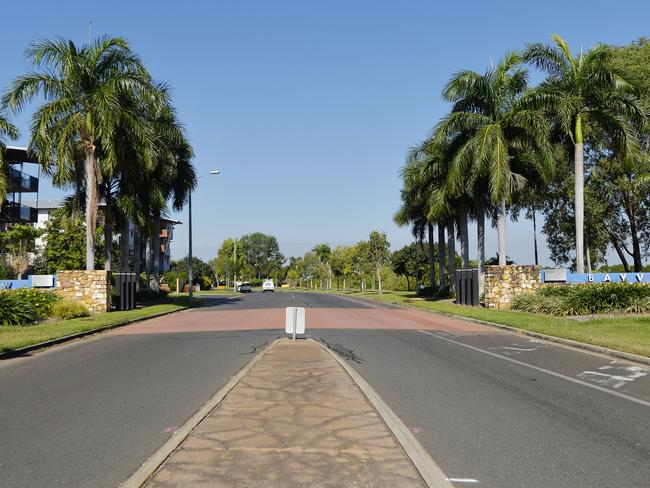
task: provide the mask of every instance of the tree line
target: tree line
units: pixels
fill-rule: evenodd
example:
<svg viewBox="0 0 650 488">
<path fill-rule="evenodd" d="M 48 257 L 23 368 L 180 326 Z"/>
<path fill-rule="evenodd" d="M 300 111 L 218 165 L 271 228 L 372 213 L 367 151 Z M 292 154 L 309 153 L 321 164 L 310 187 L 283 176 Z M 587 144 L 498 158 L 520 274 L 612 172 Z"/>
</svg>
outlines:
<svg viewBox="0 0 650 488">
<path fill-rule="evenodd" d="M 119 247 L 121 251 L 121 271 L 145 269 L 151 277 L 150 286 L 157 290 L 159 279 L 160 220 L 170 206 L 177 210 L 182 208 L 196 183 L 196 174 L 192 164 L 193 150 L 185 130 L 177 117 L 168 86 L 153 79 L 142 60 L 123 38 L 102 37 L 81 46 L 62 38 L 36 41 L 25 52 L 33 67 L 31 71 L 16 78 L 3 95 L 0 116 L 0 159 L 4 152 L 5 140 L 19 138 L 19 130 L 8 121 L 6 114 L 19 112 L 36 99 L 39 103 L 31 117 L 29 151 L 36 156 L 55 186 L 73 189 L 73 194 L 66 201 L 64 223 L 73 227 L 85 222 L 85 268 L 95 270 L 97 247 L 102 236 L 97 235 L 98 224 L 102 229 L 104 243 L 112 243 L 114 230 L 119 229 L 121 236 Z M 104 269 L 113 269 L 113 245 L 103 245 Z M 4 199 L 7 187 L 6 166 L 0 172 L 0 198 Z M 129 223 L 135 226 L 133 258 L 129 259 Z M 141 258 L 144 249 L 145 264 Z"/>
<path fill-rule="evenodd" d="M 495 65 L 491 65 L 482 73 L 464 69 L 454 74 L 442 91 L 442 99 L 451 104 L 450 111 L 436 123 L 428 137 L 409 152 L 402 169 L 401 205 L 393 219 L 400 225 L 409 226 L 417 239 L 428 238 L 430 278 L 440 289 L 454 285 L 455 259 L 440 260 L 446 255 L 455 256 L 456 237 L 459 241 L 461 266 L 469 267 L 468 220 L 477 222 L 477 264 L 482 278 L 485 265 L 485 219 L 490 219 L 498 234 L 498 265 L 506 265 L 506 220 L 508 215 L 515 219 L 524 211 L 533 219 L 538 211 L 545 215 L 544 232 L 548 235 L 552 259 L 559 265 L 568 265 L 580 273 L 604 262 L 609 245 L 616 251 L 624 267 L 640 271 L 650 248 L 650 199 L 647 184 L 650 180 L 650 159 L 647 116 L 650 105 L 650 43 L 644 39 L 625 47 L 599 45 L 575 55 L 561 36 L 553 35 L 551 44 L 531 43 L 521 50 L 510 51 Z M 536 87 L 529 84 L 529 68 L 537 69 L 546 76 Z M 438 249 L 438 274 L 432 257 L 434 248 Z M 433 245 L 436 226 L 438 246 Z"/>
</svg>

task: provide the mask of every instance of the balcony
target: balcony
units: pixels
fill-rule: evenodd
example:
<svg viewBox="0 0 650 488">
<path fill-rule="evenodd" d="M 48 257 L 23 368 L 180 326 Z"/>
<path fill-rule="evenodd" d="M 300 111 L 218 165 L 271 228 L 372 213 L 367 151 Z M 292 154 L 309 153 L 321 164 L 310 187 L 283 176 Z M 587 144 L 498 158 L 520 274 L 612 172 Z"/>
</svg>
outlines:
<svg viewBox="0 0 650 488">
<path fill-rule="evenodd" d="M 9 168 L 9 178 L 8 193 L 27 193 L 38 192 L 38 178 L 29 175 L 14 168 Z"/>
<path fill-rule="evenodd" d="M 38 218 L 38 213 L 37 209 L 20 204 L 16 202 L 6 202 L 3 203 L 0 214 L 1 220 L 10 222 L 21 223 L 36 223 Z"/>
</svg>

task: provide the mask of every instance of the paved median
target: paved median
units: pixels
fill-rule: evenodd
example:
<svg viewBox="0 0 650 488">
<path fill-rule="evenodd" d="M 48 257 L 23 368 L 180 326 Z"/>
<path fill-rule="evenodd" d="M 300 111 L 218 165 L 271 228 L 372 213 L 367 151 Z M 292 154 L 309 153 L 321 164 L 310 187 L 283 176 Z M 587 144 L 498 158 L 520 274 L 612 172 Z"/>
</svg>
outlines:
<svg viewBox="0 0 650 488">
<path fill-rule="evenodd" d="M 426 486 L 410 459 L 366 397 L 340 364 L 316 342 L 309 340 L 279 340 L 228 394 L 222 402 L 198 425 L 155 473 L 145 486 L 156 488 L 185 486 L 236 487 L 317 487 L 360 486 L 409 488 Z"/>
</svg>

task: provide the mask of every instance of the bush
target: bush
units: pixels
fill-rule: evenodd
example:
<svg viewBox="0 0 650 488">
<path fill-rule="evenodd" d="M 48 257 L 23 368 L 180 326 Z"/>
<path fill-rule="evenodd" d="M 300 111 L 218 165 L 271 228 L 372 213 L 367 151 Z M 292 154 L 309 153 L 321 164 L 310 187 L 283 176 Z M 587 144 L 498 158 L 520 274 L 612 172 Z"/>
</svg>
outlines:
<svg viewBox="0 0 650 488">
<path fill-rule="evenodd" d="M 14 291 L 5 290 L 7 291 L 0 291 L 0 326 L 22 326 L 34 324 L 39 318 L 38 312 L 34 306 L 28 302 L 23 302 L 18 294 Z"/>
<path fill-rule="evenodd" d="M 136 293 L 136 302 L 141 303 L 149 303 L 164 300 L 167 296 L 169 292 L 165 290 L 161 289 L 157 292 L 150 289 L 146 288 L 142 289 Z"/>
<path fill-rule="evenodd" d="M 544 287 L 534 293 L 525 293 L 516 296 L 511 308 L 533 313 L 540 313 L 563 316 L 615 313 L 641 313 L 650 311 L 650 286 L 632 283 L 605 283 L 601 284 L 588 284 L 571 286 L 563 285 L 556 285 Z"/>
<path fill-rule="evenodd" d="M 90 316 L 90 313 L 86 306 L 78 302 L 66 300 L 62 300 L 54 304 L 52 308 L 52 317 L 65 320 L 82 317 L 86 317 Z"/>
<path fill-rule="evenodd" d="M 28 303 L 36 310 L 39 319 L 48 318 L 51 314 L 52 308 L 54 304 L 60 301 L 60 297 L 51 291 L 45 290 L 23 288 L 19 289 L 11 290 L 11 293 L 15 294 L 22 303 Z"/>
</svg>

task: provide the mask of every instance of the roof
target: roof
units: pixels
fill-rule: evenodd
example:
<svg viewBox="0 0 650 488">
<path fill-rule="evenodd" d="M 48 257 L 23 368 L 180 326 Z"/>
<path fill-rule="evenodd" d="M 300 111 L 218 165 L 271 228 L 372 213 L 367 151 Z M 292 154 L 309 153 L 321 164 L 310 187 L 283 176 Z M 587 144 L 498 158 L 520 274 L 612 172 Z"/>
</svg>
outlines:
<svg viewBox="0 0 650 488">
<path fill-rule="evenodd" d="M 28 153 L 28 148 L 24 147 L 7 145 L 5 149 L 5 162 L 10 163 L 30 163 L 39 164 L 38 159 L 33 155 Z"/>
</svg>

